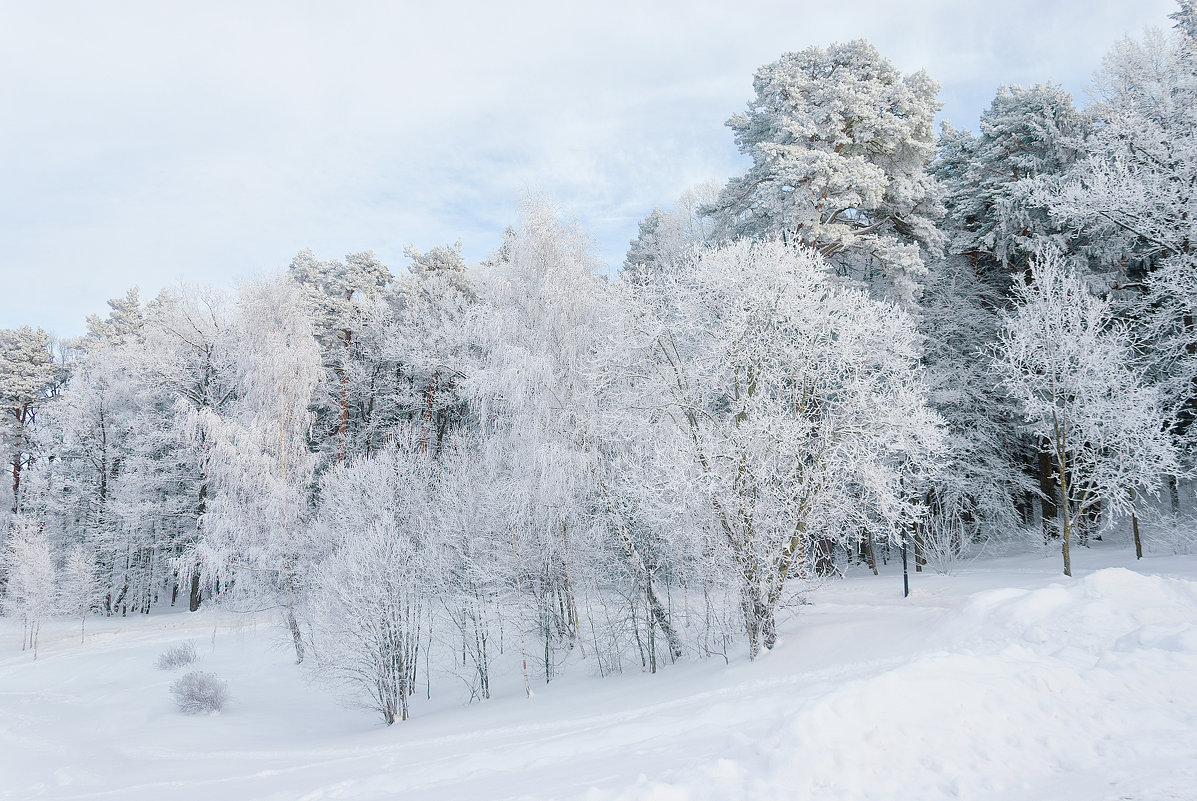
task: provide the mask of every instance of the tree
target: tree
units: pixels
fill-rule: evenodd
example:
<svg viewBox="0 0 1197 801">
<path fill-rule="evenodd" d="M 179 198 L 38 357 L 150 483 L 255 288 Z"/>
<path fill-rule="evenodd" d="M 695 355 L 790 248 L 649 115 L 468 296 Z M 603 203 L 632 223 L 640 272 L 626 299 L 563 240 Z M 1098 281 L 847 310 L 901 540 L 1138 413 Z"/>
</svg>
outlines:
<svg viewBox="0 0 1197 801">
<path fill-rule="evenodd" d="M 1191 38 L 1197 39 L 1197 4 L 1192 0 L 1178 0 L 1179 9 L 1168 16 L 1175 21 L 1175 27 Z"/>
<path fill-rule="evenodd" d="M 164 590 L 177 593 L 179 566 L 173 562 L 183 548 L 195 545 L 198 457 L 188 443 L 179 407 L 199 394 L 192 384 L 198 371 L 185 352 L 203 340 L 196 330 L 197 309 L 184 303 L 183 294 L 164 292 L 144 309 L 138 303 L 135 289 L 121 299 L 108 302 L 113 309 L 107 320 L 91 317 L 89 334 L 78 342 L 78 356 L 71 364 L 72 377 L 46 419 L 45 447 L 56 456 L 40 470 L 47 522 L 66 543 L 86 545 L 95 559 L 105 590 L 105 611 L 124 614 L 130 609 L 146 613 Z"/>
<path fill-rule="evenodd" d="M 384 431 L 400 420 L 419 423 L 421 449 L 437 453 L 452 425 L 461 423 L 467 411 L 460 381 L 470 345 L 464 335 L 465 322 L 478 296 L 465 274 L 466 269 L 459 241 L 450 247 L 437 246 L 425 253 L 410 245 L 404 252 L 411 261 L 409 273 L 394 282 L 384 323 L 378 362 L 393 369 L 391 419 L 380 418 L 378 428 Z"/>
<path fill-rule="evenodd" d="M 787 243 L 804 245 L 817 251 L 836 272 L 871 284 L 886 297 L 908 303 L 916 297 L 926 270 L 920 247 L 938 250 L 942 243 L 933 221 L 941 212 L 936 187 L 926 170 L 936 150 L 933 123 L 939 85 L 923 71 L 904 76 L 866 40 L 788 53 L 759 69 L 754 78 L 755 95 L 746 112 L 728 120 L 740 151 L 754 160 L 746 175 L 731 180 L 707 212 L 715 216 L 717 239 L 780 236 Z"/>
<path fill-rule="evenodd" d="M 480 281 L 481 300 L 470 317 L 469 332 L 479 356 L 462 385 L 477 410 L 479 431 L 488 444 L 503 492 L 500 508 L 501 536 L 506 544 L 508 588 L 515 590 L 523 635 L 524 602 L 531 599 L 544 651 L 544 679 L 553 678 L 556 651 L 574 649 L 581 633 L 576 578 L 581 564 L 593 565 L 597 544 L 587 524 L 596 452 L 588 438 L 593 395 L 586 375 L 607 343 L 613 316 L 606 282 L 587 238 L 576 225 L 561 223 L 551 205 L 534 199 L 527 201 L 519 228 L 506 237 L 502 251 Z"/>
<path fill-rule="evenodd" d="M 122 343 L 129 337 L 134 337 L 139 335 L 144 322 L 143 310 L 137 286 L 129 289 L 123 298 L 109 299 L 107 303 L 110 309 L 108 318 L 101 318 L 97 315 L 88 315 L 87 319 L 88 339 L 106 341 L 110 343 Z"/>
<path fill-rule="evenodd" d="M 56 458 L 52 466 L 53 482 L 58 491 L 46 493 L 50 516 L 68 542 L 84 545 L 96 556 L 104 590 L 106 611 L 110 614 L 145 605 L 151 592 L 146 574 L 153 574 L 154 553 L 142 553 L 134 535 L 140 524 L 126 504 L 136 505 L 137 483 L 128 484 L 132 463 L 141 459 L 132 442 L 138 414 L 138 391 L 144 384 L 135 343 L 110 343 L 96 339 L 88 343 L 88 355 L 74 364 L 71 379 L 51 413 Z"/>
<path fill-rule="evenodd" d="M 81 627 L 81 644 L 85 638 L 86 615 L 99 603 L 103 600 L 103 588 L 98 579 L 98 566 L 93 552 L 86 546 L 80 544 L 74 546 L 68 551 L 63 565 L 59 573 L 59 608 L 65 612 L 79 615 Z"/>
<path fill-rule="evenodd" d="M 214 489 L 203 518 L 195 556 L 210 580 L 232 585 L 244 596 L 269 599 L 280 605 L 299 660 L 304 658 L 303 638 L 295 612 L 302 590 L 299 580 L 303 545 L 316 460 L 307 445 L 312 423 L 309 406 L 320 377 L 320 354 L 298 287 L 282 278 L 243 285 L 228 333 L 235 345 L 231 382 L 234 394 L 222 415 L 204 408 L 192 415 L 192 437 L 203 437 L 208 449 L 205 470 Z"/>
<path fill-rule="evenodd" d="M 53 611 L 56 578 L 53 554 L 46 531 L 25 516 L 17 516 L 0 557 L 0 567 L 8 577 L 3 598 L 5 609 L 10 613 L 21 614 L 23 621 L 22 649 L 32 648 L 34 660 L 38 654 L 41 620 Z"/>
<path fill-rule="evenodd" d="M 138 427 L 140 450 L 157 455 L 150 475 L 157 480 L 152 514 L 169 533 L 172 562 L 178 585 L 186 584 L 189 611 L 198 611 L 203 595 L 202 572 L 195 558 L 202 517 L 206 514 L 213 487 L 207 468 L 211 446 L 202 427 L 195 430 L 190 423 L 199 415 L 223 415 L 237 393 L 233 378 L 238 342 L 230 333 L 232 323 L 228 297 L 214 290 L 186 285 L 162 292 L 147 308 L 143 330 L 145 383 L 141 405 L 145 417 Z"/>
<path fill-rule="evenodd" d="M 693 470 L 674 472 L 667 489 L 675 503 L 701 515 L 684 523 L 710 533 L 734 570 L 751 656 L 774 645 L 775 615 L 790 579 L 806 573 L 807 560 L 829 557 L 830 543 L 855 541 L 860 533 L 900 541 L 920 512 L 904 479 L 936 446 L 940 436 L 938 418 L 928 410 L 918 363 L 918 339 L 912 319 L 888 303 L 870 299 L 863 290 L 838 286 L 827 277 L 825 261 L 813 251 L 776 242 L 738 243 L 698 253 L 674 279 L 645 294 L 644 330 L 651 332 L 649 362 L 653 367 L 661 411 L 673 421 Z"/>
<path fill-rule="evenodd" d="M 945 446 L 932 467 L 922 475 L 923 499 L 928 509 L 916 542 L 916 566 L 929 557 L 938 569 L 945 570 L 974 542 L 1011 531 L 1019 524 L 1015 511 L 1031 484 L 1017 465 L 1020 452 L 1016 406 L 995 383 L 986 354 L 993 349 L 1000 326 L 998 292 L 979 277 L 970 259 L 954 256 L 934 262 L 920 306 L 919 328 L 924 337 L 923 358 L 930 406 L 945 420 Z M 1032 509 L 1023 510 L 1029 520 Z"/>
<path fill-rule="evenodd" d="M 709 181 L 687 189 L 678 199 L 673 208 L 663 211 L 657 207 L 639 224 L 637 236 L 631 241 L 621 272 L 621 278 L 628 283 L 643 284 L 656 280 L 662 273 L 667 272 L 688 255 L 690 249 L 707 243 L 712 237 L 713 221 L 701 211 L 717 201 L 720 189 L 717 183 Z"/>
<path fill-rule="evenodd" d="M 324 381 L 319 402 L 318 424 L 327 433 L 320 438 L 323 447 L 334 453 L 336 462 L 345 460 L 350 444 L 352 423 L 351 368 L 357 336 L 371 307 L 370 303 L 391 281 L 390 271 L 369 251 L 348 254 L 343 262 L 335 260 L 318 261 L 309 249 L 298 253 L 288 268 L 288 274 L 303 290 L 313 317 L 314 333 L 321 345 L 324 369 L 332 374 L 333 379 Z"/>
<path fill-rule="evenodd" d="M 1094 80 L 1097 102 L 1090 111 L 1096 130 L 1087 143 L 1087 151 L 1062 180 L 1038 188 L 1035 200 L 1049 208 L 1056 225 L 1088 241 L 1087 266 L 1118 292 L 1114 297 L 1121 305 L 1122 314 L 1134 320 L 1141 340 L 1152 344 L 1144 351 L 1142 365 L 1149 379 L 1160 387 L 1172 426 L 1186 461 L 1193 457 L 1197 403 L 1197 239 L 1192 228 L 1197 216 L 1197 44 L 1186 27 L 1192 4 L 1182 4 L 1175 16 L 1179 29 L 1170 34 L 1150 29 L 1141 41 L 1124 39 L 1111 50 Z M 1170 478 L 1169 486 L 1174 512 L 1178 506 L 1175 478 Z"/>
<path fill-rule="evenodd" d="M 33 432 L 38 412 L 56 392 L 63 376 L 61 369 L 54 364 L 49 333 L 40 328 L 21 326 L 15 329 L 0 329 L 0 444 L 3 448 L 3 457 L 11 476 L 11 510 L 14 515 L 20 510 L 22 470 L 34 459 Z"/>
<path fill-rule="evenodd" d="M 1166 421 L 1157 389 L 1146 385 L 1140 372 L 1133 367 L 1133 344 L 1127 326 L 1113 319 L 1110 302 L 1093 296 L 1074 272 L 1057 257 L 1050 256 L 1032 264 L 1033 280 L 1015 284 L 1016 309 L 1006 317 L 995 367 L 1007 392 L 1018 401 L 1031 431 L 1042 440 L 1051 459 L 1060 500 L 1064 574 L 1072 576 L 1070 549 L 1073 533 L 1104 512 L 1108 521 L 1132 511 L 1135 493 L 1157 493 L 1161 475 L 1175 471 L 1177 462 L 1166 432 Z"/>
<path fill-rule="evenodd" d="M 392 447 L 378 454 L 336 467 L 323 476 L 316 536 L 329 553 L 314 564 L 310 575 L 312 626 L 316 662 L 334 679 L 348 683 L 355 692 L 365 696 L 388 724 L 409 718 L 409 697 L 414 693 L 422 621 L 430 602 L 437 571 L 429 561 L 426 528 L 430 522 L 427 500 L 431 490 L 433 461 L 426 454 Z"/>
<path fill-rule="evenodd" d="M 962 532 L 960 515 L 973 503 L 954 479 L 972 472 L 970 468 L 997 469 L 997 460 L 1024 464 L 1023 472 L 1037 476 L 1043 492 L 1041 510 L 1045 536 L 1053 526 L 1056 514 L 1049 462 L 1040 454 L 1039 443 L 1026 442 L 1012 425 L 1009 406 L 986 375 L 983 384 L 970 384 L 970 376 L 985 365 L 976 352 L 993 347 L 998 326 L 996 310 L 1005 304 L 1011 281 L 1025 273 L 1034 255 L 1050 251 L 1081 260 L 1090 240 L 1065 230 L 1039 195 L 1045 187 L 1058 185 L 1082 154 L 1092 126 L 1074 106 L 1071 94 L 1050 83 L 1024 87 L 1003 85 L 981 117 L 979 136 L 944 123 L 939 142 L 939 155 L 931 170 L 943 192 L 946 212 L 941 224 L 948 237 L 949 258 L 935 269 L 953 274 L 952 284 L 965 296 L 957 299 L 933 292 L 923 309 L 928 340 L 928 364 L 936 381 L 957 382 L 942 385 L 950 398 L 957 387 L 966 388 L 964 404 L 953 402 L 939 407 L 949 416 L 954 469 L 937 474 L 938 498 L 934 503 L 946 516 L 933 511 L 926 534 L 929 548 L 947 532 L 950 556 Z M 969 350 L 952 353 L 935 329 L 941 324 L 961 333 L 961 323 L 982 324 L 986 341 L 971 340 Z M 1010 483 L 1008 473 L 968 482 L 993 501 L 1021 482 Z M 979 389 L 990 398 L 974 397 L 981 409 L 969 410 L 967 395 Z M 1023 504 L 1025 519 L 1031 520 L 1034 503 Z M 999 512 L 999 507 L 988 503 L 988 513 Z M 967 259 L 967 268 L 955 259 Z M 969 287 L 980 289 L 979 297 Z"/>
<path fill-rule="evenodd" d="M 1060 177 L 1081 156 L 1089 125 L 1074 105 L 1071 95 L 1050 82 L 1029 87 L 1003 86 L 981 116 L 979 137 L 944 123 L 939 142 L 939 155 L 931 170 L 943 190 L 946 213 L 942 224 L 949 238 L 949 251 L 969 257 L 978 273 L 1004 290 L 1011 274 L 1025 271 L 1028 260 L 1048 247 L 1064 252 L 1073 246 L 1043 204 L 1034 202 L 1031 191 L 1045 181 Z"/>
</svg>

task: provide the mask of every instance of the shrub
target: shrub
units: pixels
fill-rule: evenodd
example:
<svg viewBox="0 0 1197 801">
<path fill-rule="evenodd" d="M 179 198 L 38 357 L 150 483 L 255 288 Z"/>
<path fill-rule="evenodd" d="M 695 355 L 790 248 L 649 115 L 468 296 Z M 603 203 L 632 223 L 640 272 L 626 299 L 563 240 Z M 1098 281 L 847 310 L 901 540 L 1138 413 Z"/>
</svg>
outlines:
<svg viewBox="0 0 1197 801">
<path fill-rule="evenodd" d="M 194 645 L 190 641 L 172 646 L 159 655 L 156 664 L 156 668 L 164 670 L 170 670 L 192 664 L 198 659 Z"/>
<path fill-rule="evenodd" d="M 223 709 L 228 700 L 227 684 L 214 674 L 196 671 L 184 675 L 172 684 L 171 691 L 181 712 L 189 714 L 201 714 L 219 712 Z"/>
</svg>

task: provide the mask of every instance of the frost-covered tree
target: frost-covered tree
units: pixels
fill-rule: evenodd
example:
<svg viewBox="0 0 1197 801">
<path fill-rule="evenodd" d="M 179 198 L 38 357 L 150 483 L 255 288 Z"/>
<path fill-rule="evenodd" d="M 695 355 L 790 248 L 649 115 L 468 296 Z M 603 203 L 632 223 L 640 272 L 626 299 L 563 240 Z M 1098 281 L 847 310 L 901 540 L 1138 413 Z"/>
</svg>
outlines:
<svg viewBox="0 0 1197 801">
<path fill-rule="evenodd" d="M 3 599 L 4 609 L 10 614 L 20 615 L 23 622 L 22 650 L 29 647 L 33 652 L 33 658 L 37 659 L 41 624 L 44 617 L 54 611 L 56 577 L 53 553 L 47 533 L 34 521 L 23 515 L 17 515 L 14 520 L 3 549 L 0 553 L 0 568 L 6 577 Z"/>
<path fill-rule="evenodd" d="M 838 286 L 828 277 L 823 259 L 810 249 L 774 242 L 743 242 L 696 254 L 676 277 L 642 298 L 649 310 L 642 324 L 651 332 L 651 360 L 659 387 L 660 408 L 675 424 L 694 470 L 674 473 L 668 491 L 699 514 L 686 524 L 708 532 L 735 570 L 740 608 L 752 656 L 774 645 L 776 613 L 791 578 L 806 574 L 809 560 L 827 557 L 831 542 L 855 541 L 861 532 L 898 542 L 919 514 L 905 479 L 939 442 L 939 421 L 928 407 L 918 361 L 918 338 L 913 321 L 889 303 L 873 300 L 861 289 Z"/>
<path fill-rule="evenodd" d="M 511 574 L 503 570 L 507 560 L 504 522 L 496 515 L 506 484 L 499 480 L 495 449 L 488 449 L 476 433 L 456 436 L 437 454 L 434 486 L 430 487 L 428 505 L 436 510 L 426 528 L 429 550 L 436 553 L 437 570 L 432 578 L 435 598 L 449 621 L 446 652 L 461 655 L 461 666 L 472 696 L 484 700 L 491 697 L 491 665 L 501 652 L 501 627 L 511 596 L 507 580 Z"/>
<path fill-rule="evenodd" d="M 372 251 L 348 254 L 343 262 L 335 260 L 318 261 L 310 250 L 304 250 L 293 259 L 288 269 L 289 277 L 302 287 L 313 317 L 314 332 L 321 345 L 324 369 L 331 374 L 323 383 L 318 403 L 318 422 L 322 447 L 339 462 L 346 458 L 355 424 L 351 366 L 359 333 L 366 325 L 373 301 L 391 281 L 390 271 L 376 257 Z"/>
<path fill-rule="evenodd" d="M 969 507 L 985 495 L 988 512 L 975 522 L 988 529 L 983 520 L 1009 508 L 1009 492 L 1019 483 L 1006 471 L 986 477 L 974 473 L 1022 464 L 1021 473 L 1038 476 L 1043 493 L 1041 511 L 1046 530 L 1056 516 L 1049 461 L 1013 425 L 1009 401 L 1003 401 L 976 354 L 995 345 L 998 309 L 1005 303 L 1011 281 L 1026 271 L 1033 255 L 1049 251 L 1080 259 L 1086 241 L 1067 231 L 1052 217 L 1048 204 L 1037 197 L 1043 186 L 1056 185 L 1081 155 L 1090 126 L 1067 92 L 1052 84 L 1002 87 L 982 115 L 978 136 L 944 123 L 932 172 L 943 192 L 946 213 L 940 224 L 948 237 L 948 259 L 936 265 L 938 287 L 923 307 L 929 374 L 945 404 L 937 405 L 949 418 L 951 467 L 937 472 L 935 498 L 952 499 L 945 508 L 936 500 L 926 533 L 926 547 L 951 557 L 968 528 L 979 534 Z M 973 474 L 968 483 L 982 492 L 972 500 L 953 478 Z M 1034 504 L 1023 503 L 1024 519 L 1030 520 Z"/>
<path fill-rule="evenodd" d="M 143 567 L 159 567 L 151 544 L 136 541 L 140 522 L 130 508 L 137 505 L 139 485 L 127 482 L 133 463 L 141 460 L 132 443 L 138 421 L 138 392 L 143 383 L 137 346 L 94 339 L 88 343 L 88 355 L 73 365 L 72 376 L 50 417 L 54 428 L 53 447 L 57 458 L 47 470 L 51 491 L 45 494 L 49 513 L 65 542 L 83 545 L 95 556 L 104 589 L 104 607 L 109 614 L 140 607 L 152 595 Z"/>
<path fill-rule="evenodd" d="M 20 509 L 22 471 L 33 461 L 35 450 L 34 432 L 38 413 L 55 392 L 63 377 L 63 370 L 54 363 L 50 334 L 39 328 L 21 326 L 15 329 L 0 329 L 0 446 L 3 450 L 3 459 L 11 478 L 10 508 L 14 515 Z"/>
<path fill-rule="evenodd" d="M 85 545 L 77 544 L 69 549 L 59 572 L 57 608 L 63 612 L 79 616 L 82 643 L 85 639 L 86 616 L 99 604 L 103 602 L 104 586 L 99 580 L 98 567 L 93 551 Z"/>
<path fill-rule="evenodd" d="M 1162 475 L 1176 471 L 1176 459 L 1166 432 L 1167 421 L 1156 388 L 1147 385 L 1133 363 L 1134 344 L 1125 325 L 1113 319 L 1110 302 L 1096 297 L 1058 257 L 1049 256 L 1033 264 L 1033 280 L 1015 284 L 1016 308 L 1006 319 L 995 367 L 1007 392 L 1016 399 L 1031 430 L 1042 441 L 1051 460 L 1059 496 L 1064 574 L 1071 575 L 1070 547 L 1074 532 L 1105 514 L 1107 522 L 1132 510 L 1135 493 L 1157 493 Z"/>
<path fill-rule="evenodd" d="M 937 188 L 926 170 L 935 152 L 934 118 L 939 85 L 923 71 L 904 76 L 866 40 L 789 53 L 757 70 L 754 80 L 755 95 L 746 112 L 729 119 L 739 150 L 754 161 L 746 174 L 731 180 L 708 211 L 715 217 L 718 239 L 778 236 L 790 244 L 801 244 L 816 250 L 835 271 L 872 285 L 886 297 L 907 303 L 917 296 L 926 269 L 920 247 L 940 248 L 941 238 L 933 222 L 940 212 Z"/>
<path fill-rule="evenodd" d="M 154 456 L 145 487 L 154 507 L 148 510 L 167 533 L 177 584 L 185 587 L 190 612 L 198 610 L 203 594 L 201 571 L 194 558 L 201 518 L 205 515 L 213 487 L 206 468 L 210 449 L 205 430 L 193 430 L 189 422 L 201 414 L 221 415 L 234 397 L 233 368 L 239 344 L 229 333 L 232 324 L 229 300 L 220 292 L 200 287 L 184 286 L 164 291 L 147 307 L 143 332 L 143 354 L 147 383 L 140 400 L 143 418 L 137 429 L 138 449 Z"/>
<path fill-rule="evenodd" d="M 199 463 L 188 445 L 181 421 L 176 389 L 189 381 L 185 362 L 176 359 L 178 343 L 160 327 L 172 301 L 164 294 L 144 309 L 137 304 L 135 291 L 119 301 L 109 301 L 114 310 L 107 320 L 92 317 L 89 334 L 81 340 L 70 378 L 61 398 L 48 413 L 44 446 L 56 455 L 40 470 L 41 502 L 51 528 L 64 547 L 83 544 L 95 559 L 105 590 L 105 609 L 108 613 L 147 612 L 163 591 L 174 592 L 179 580 L 174 560 L 184 543 L 193 544 L 196 517 L 194 484 L 190 480 Z"/>
<path fill-rule="evenodd" d="M 503 250 L 481 280 L 482 300 L 471 316 L 471 336 L 480 348 L 480 361 L 471 370 L 464 386 L 476 405 L 481 435 L 490 441 L 504 491 L 499 512 L 507 548 L 508 573 L 521 615 L 527 604 L 544 648 L 544 677 L 548 681 L 555 671 L 555 649 L 572 650 L 580 637 L 577 583 L 578 563 L 592 560 L 595 541 L 586 522 L 596 453 L 587 440 L 588 411 L 594 400 L 585 375 L 604 345 L 612 318 L 607 313 L 607 283 L 587 238 L 576 225 L 563 224 L 549 204 L 534 200 L 527 203 L 520 226 L 507 237 Z"/>
<path fill-rule="evenodd" d="M 236 345 L 231 382 L 234 395 L 221 414 L 203 408 L 192 416 L 193 437 L 203 436 L 208 447 L 205 471 L 213 488 L 195 551 L 203 573 L 247 597 L 272 600 L 280 607 L 293 639 L 298 662 L 304 658 L 303 640 L 295 610 L 302 593 L 299 577 L 316 460 L 308 445 L 312 421 L 309 409 L 321 372 L 320 352 L 298 287 L 283 278 L 244 284 L 227 334 Z"/>
<path fill-rule="evenodd" d="M 93 314 L 87 317 L 87 339 L 105 341 L 113 344 L 122 343 L 129 337 L 136 337 L 141 331 L 144 322 L 143 309 L 137 287 L 133 287 L 121 298 L 107 300 L 110 311 L 106 319 Z"/>
<path fill-rule="evenodd" d="M 1028 259 L 1048 248 L 1064 253 L 1074 246 L 1050 217 L 1044 204 L 1034 202 L 1031 191 L 1043 181 L 1057 179 L 1077 160 L 1089 128 L 1083 115 L 1075 108 L 1071 95 L 1054 84 L 1039 84 L 1029 87 L 1003 86 L 981 116 L 978 137 L 945 123 L 939 141 L 939 155 L 931 169 L 943 190 L 946 213 L 942 225 L 949 238 L 949 252 L 968 256 L 982 276 L 1004 288 L 1010 274 L 1025 271 Z"/>
<path fill-rule="evenodd" d="M 1178 20 L 1180 30 L 1167 34 L 1153 29 L 1140 41 L 1125 39 L 1112 49 L 1095 79 L 1096 104 L 1091 112 L 1097 125 L 1086 155 L 1059 185 L 1043 187 L 1040 196 L 1060 225 L 1095 242 L 1089 266 L 1110 276 L 1105 283 L 1130 289 L 1122 303 L 1139 328 L 1139 335 L 1152 345 L 1145 353 L 1145 366 L 1162 391 L 1187 459 L 1192 457 L 1197 390 L 1197 327 L 1193 323 L 1197 302 L 1197 191 L 1197 44 Z"/>
<path fill-rule="evenodd" d="M 339 466 L 324 475 L 321 485 L 321 500 L 315 536 L 328 553 L 315 563 L 308 578 L 315 661 L 334 679 L 349 685 L 356 695 L 364 696 L 388 725 L 409 718 L 409 696 L 414 695 L 423 620 L 432 601 L 438 571 L 427 543 L 432 510 L 428 506 L 434 461 L 425 453 L 392 447 L 380 453 Z"/>
<path fill-rule="evenodd" d="M 995 344 L 1000 324 L 998 291 L 981 279 L 971 260 L 956 256 L 933 263 L 920 306 L 919 328 L 924 337 L 923 355 L 930 406 L 945 420 L 945 446 L 933 466 L 921 476 L 927 514 L 919 530 L 917 561 L 928 558 L 940 569 L 947 569 L 975 541 L 1006 534 L 1019 524 L 1016 511 L 1031 488 L 1018 459 L 1023 448 L 1017 432 L 1017 408 L 994 381 L 987 354 Z"/>
<path fill-rule="evenodd" d="M 656 208 L 639 223 L 637 235 L 630 243 L 621 272 L 622 279 L 633 284 L 648 283 L 670 270 L 695 247 L 709 242 L 713 235 L 714 223 L 710 216 L 703 215 L 702 210 L 718 201 L 720 187 L 716 182 L 708 181 L 686 189 L 671 209 L 663 210 Z"/>
<path fill-rule="evenodd" d="M 460 240 L 451 247 L 437 246 L 424 253 L 409 245 L 405 252 L 411 261 L 408 274 L 396 280 L 389 296 L 377 362 L 388 370 L 390 393 L 379 393 L 380 404 L 390 413 L 376 413 L 379 431 L 385 431 L 399 423 L 418 423 L 420 449 L 437 453 L 451 429 L 462 424 L 467 413 L 461 381 L 471 344 L 465 336 L 467 315 L 477 298 L 466 271 Z"/>
</svg>

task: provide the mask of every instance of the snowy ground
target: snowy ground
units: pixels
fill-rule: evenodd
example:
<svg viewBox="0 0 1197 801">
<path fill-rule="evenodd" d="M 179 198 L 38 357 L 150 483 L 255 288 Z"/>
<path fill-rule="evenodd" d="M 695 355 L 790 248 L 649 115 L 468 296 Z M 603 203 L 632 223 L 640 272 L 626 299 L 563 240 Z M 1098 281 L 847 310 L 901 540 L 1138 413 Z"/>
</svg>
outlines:
<svg viewBox="0 0 1197 801">
<path fill-rule="evenodd" d="M 661 674 L 591 678 L 583 668 L 524 699 L 518 676 L 506 677 L 506 697 L 466 707 L 416 701 L 415 719 L 386 729 L 367 711 L 344 709 L 279 647 L 273 627 L 236 624 L 228 618 L 177 613 L 95 622 L 84 646 L 64 623 L 49 627 L 38 662 L 19 651 L 20 636 L 10 620 L 0 621 L 0 799 L 240 800 L 245 799 L 550 799 L 669 801 L 688 799 L 1111 799 L 1197 799 L 1197 557 L 1149 557 L 1136 565 L 1124 549 L 1078 549 L 1076 579 L 1059 576 L 1059 558 L 1024 557 L 976 562 L 952 576 L 913 575 L 913 597 L 903 600 L 898 573 L 853 576 L 820 589 L 784 626 L 780 645 L 754 664 L 736 658 L 673 666 Z M 198 666 L 228 680 L 234 703 L 221 715 L 191 718 L 176 712 L 167 687 L 178 674 L 155 670 L 154 660 L 168 644 L 195 641 L 202 658 Z"/>
</svg>

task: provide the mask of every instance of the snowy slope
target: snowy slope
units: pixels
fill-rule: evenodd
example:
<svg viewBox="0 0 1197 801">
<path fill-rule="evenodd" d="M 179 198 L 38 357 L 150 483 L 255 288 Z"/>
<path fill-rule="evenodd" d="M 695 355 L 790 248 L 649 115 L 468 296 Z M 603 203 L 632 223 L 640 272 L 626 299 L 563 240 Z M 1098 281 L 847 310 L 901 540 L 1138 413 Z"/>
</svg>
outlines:
<svg viewBox="0 0 1197 801">
<path fill-rule="evenodd" d="M 784 626 L 780 645 L 755 663 L 736 658 L 673 666 L 661 674 L 591 678 L 585 663 L 525 700 L 518 676 L 506 677 L 501 698 L 467 707 L 416 699 L 414 720 L 385 729 L 369 712 L 343 709 L 292 660 L 270 625 L 248 626 L 226 617 L 173 613 L 97 623 L 85 646 L 65 623 L 50 628 L 37 663 L 19 651 L 19 635 L 9 620 L 0 626 L 0 799 L 218 799 L 562 799 L 671 801 L 685 799 L 1195 799 L 1197 787 L 1197 559 L 1152 557 L 1136 564 L 1122 551 L 1081 550 L 1075 580 L 1059 576 L 1057 559 L 1028 557 L 975 563 L 954 576 L 916 575 L 912 597 L 902 600 L 898 575 L 860 575 L 822 587 Z M 163 648 L 186 639 L 196 642 L 203 668 L 227 679 L 235 702 L 221 716 L 187 717 L 175 711 L 167 687 L 177 675 L 153 668 Z"/>
</svg>

